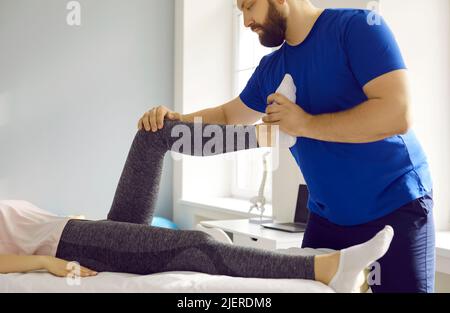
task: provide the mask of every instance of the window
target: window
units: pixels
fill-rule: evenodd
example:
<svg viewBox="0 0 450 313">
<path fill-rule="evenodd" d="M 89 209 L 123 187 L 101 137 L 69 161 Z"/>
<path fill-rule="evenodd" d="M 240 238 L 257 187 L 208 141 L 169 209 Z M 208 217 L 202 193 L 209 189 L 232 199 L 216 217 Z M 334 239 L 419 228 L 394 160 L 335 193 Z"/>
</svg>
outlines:
<svg viewBox="0 0 450 313">
<path fill-rule="evenodd" d="M 235 5 L 234 16 L 234 47 L 233 96 L 237 97 L 244 88 L 263 56 L 269 54 L 273 49 L 263 47 L 260 43 L 256 34 L 252 32 L 244 26 L 243 15 Z M 271 149 L 259 149 L 257 150 L 244 151 L 237 154 L 232 167 L 233 174 L 231 184 L 231 192 L 233 197 L 237 198 L 248 199 L 258 195 L 259 190 L 263 176 L 264 169 L 263 164 L 263 159 L 266 153 L 271 151 Z M 267 157 L 268 173 L 266 183 L 264 196 L 269 204 L 272 199 L 272 173 L 271 169 L 272 165 L 271 158 L 271 153 Z M 261 119 L 257 124 L 262 123 Z"/>
</svg>

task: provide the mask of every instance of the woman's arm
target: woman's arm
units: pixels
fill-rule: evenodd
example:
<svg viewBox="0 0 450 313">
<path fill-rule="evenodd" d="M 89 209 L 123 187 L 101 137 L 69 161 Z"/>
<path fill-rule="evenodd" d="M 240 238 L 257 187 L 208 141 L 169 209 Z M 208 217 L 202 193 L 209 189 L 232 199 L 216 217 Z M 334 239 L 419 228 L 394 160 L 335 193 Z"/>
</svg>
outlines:
<svg viewBox="0 0 450 313">
<path fill-rule="evenodd" d="M 38 270 L 45 269 L 44 262 L 45 264 L 44 258 L 46 257 L 38 256 L 27 256 L 5 255 L 0 255 L 0 273 L 3 274 L 19 272 L 28 272 Z"/>
<path fill-rule="evenodd" d="M 7 255 L 0 255 L 0 274 L 17 273 L 24 273 L 39 270 L 46 270 L 55 276 L 66 277 L 70 274 L 76 275 L 82 277 L 95 276 L 97 273 L 91 270 L 81 266 L 75 270 L 74 269 L 70 262 L 49 256 L 29 256 Z"/>
</svg>

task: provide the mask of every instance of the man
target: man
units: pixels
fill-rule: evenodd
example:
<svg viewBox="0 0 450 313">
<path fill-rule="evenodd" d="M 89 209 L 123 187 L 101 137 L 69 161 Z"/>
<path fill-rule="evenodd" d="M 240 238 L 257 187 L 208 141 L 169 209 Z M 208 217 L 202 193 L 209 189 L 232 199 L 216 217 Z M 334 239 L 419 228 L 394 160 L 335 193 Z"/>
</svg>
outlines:
<svg viewBox="0 0 450 313">
<path fill-rule="evenodd" d="M 237 0 L 238 7 L 243 11 L 245 25 L 258 34 L 261 44 L 270 47 L 282 46 L 278 50 L 264 57 L 239 97 L 221 106 L 186 115 L 173 112 L 162 106 L 147 112 L 139 122 L 139 127 L 152 132 L 162 128 L 164 117 L 192 122 L 195 116 L 202 116 L 204 123 L 231 124 L 253 124 L 262 117 L 265 124 L 278 125 L 282 131 L 297 138 L 297 143 L 291 150 L 310 189 L 309 207 L 311 215 L 303 242 L 303 247 L 341 249 L 367 240 L 386 225 L 392 225 L 396 234 L 390 250 L 380 262 L 380 270 L 372 288 L 374 292 L 432 292 L 434 283 L 434 228 L 432 210 L 432 183 L 425 155 L 410 126 L 410 104 L 406 67 L 394 37 L 383 19 L 377 16 L 378 23 L 373 23 L 373 12 L 353 9 L 318 9 L 307 0 Z M 293 77 L 297 90 L 297 104 L 280 95 L 274 93 L 286 73 Z"/>
</svg>

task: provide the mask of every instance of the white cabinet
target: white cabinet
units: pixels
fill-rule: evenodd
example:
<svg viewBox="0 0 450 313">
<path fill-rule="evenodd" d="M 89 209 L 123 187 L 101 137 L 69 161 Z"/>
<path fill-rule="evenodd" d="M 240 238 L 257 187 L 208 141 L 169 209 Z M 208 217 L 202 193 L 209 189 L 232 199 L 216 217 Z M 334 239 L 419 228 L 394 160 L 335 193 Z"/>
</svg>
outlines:
<svg viewBox="0 0 450 313">
<path fill-rule="evenodd" d="M 232 240 L 235 245 L 271 250 L 295 248 L 301 248 L 303 237 L 303 233 L 291 233 L 269 229 L 266 229 L 259 225 L 249 223 L 248 219 L 242 219 L 240 220 L 208 221 L 201 222 L 200 225 L 207 228 L 215 228 L 220 229 L 229 234 L 230 234 Z"/>
</svg>

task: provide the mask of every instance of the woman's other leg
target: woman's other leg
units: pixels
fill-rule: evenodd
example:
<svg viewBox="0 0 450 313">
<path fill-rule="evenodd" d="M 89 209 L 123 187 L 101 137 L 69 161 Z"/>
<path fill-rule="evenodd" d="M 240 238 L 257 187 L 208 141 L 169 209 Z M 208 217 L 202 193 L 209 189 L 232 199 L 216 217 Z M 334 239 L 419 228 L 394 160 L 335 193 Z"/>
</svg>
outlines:
<svg viewBox="0 0 450 313">
<path fill-rule="evenodd" d="M 211 156 L 259 147 L 256 137 L 256 126 L 215 125 L 196 123 L 186 123 L 178 121 L 165 120 L 164 128 L 155 133 L 151 132 L 139 131 L 134 139 L 118 185 L 110 211 L 108 215 L 108 220 L 141 224 L 148 224 L 152 220 L 159 190 L 164 158 L 168 150 L 194 156 Z"/>
</svg>

